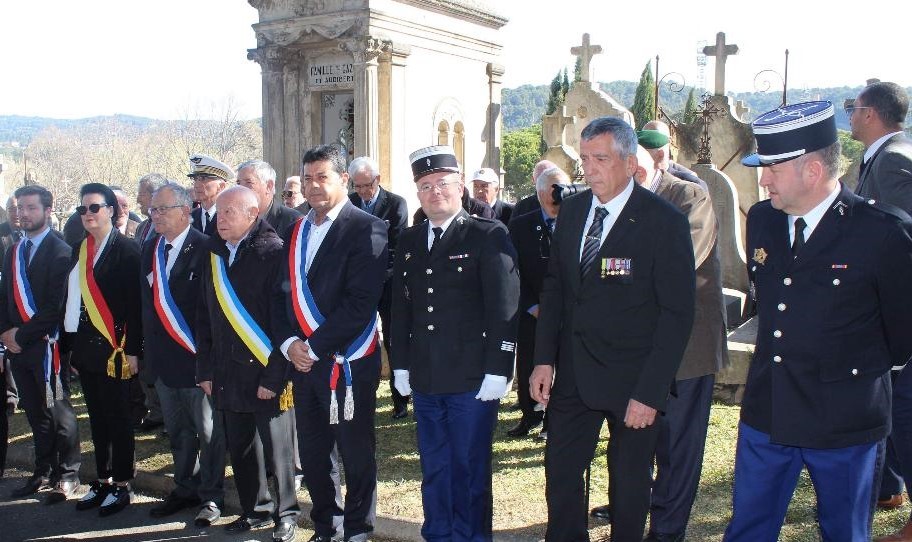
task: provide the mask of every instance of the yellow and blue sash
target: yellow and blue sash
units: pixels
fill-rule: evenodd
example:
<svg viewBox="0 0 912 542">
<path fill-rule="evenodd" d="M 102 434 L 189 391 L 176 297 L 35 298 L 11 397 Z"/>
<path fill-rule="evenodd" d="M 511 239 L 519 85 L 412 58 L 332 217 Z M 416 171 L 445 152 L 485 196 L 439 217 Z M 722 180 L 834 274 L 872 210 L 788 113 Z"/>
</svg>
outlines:
<svg viewBox="0 0 912 542">
<path fill-rule="evenodd" d="M 272 348 L 269 338 L 249 313 L 240 301 L 227 275 L 226 267 L 223 259 L 214 253 L 210 253 L 211 257 L 213 284 L 215 292 L 220 308 L 234 331 L 263 366 L 267 366 Z"/>
<path fill-rule="evenodd" d="M 303 218 L 299 218 L 292 230 L 289 248 L 289 271 L 292 287 L 292 306 L 296 320 L 306 337 L 310 337 L 326 319 L 319 310 L 309 286 L 305 269 L 307 247 L 311 222 Z M 338 406 L 335 392 L 340 376 L 344 375 L 346 386 L 346 395 L 343 415 L 345 420 L 352 420 L 354 413 L 354 407 L 352 391 L 352 380 L 350 362 L 366 357 L 374 352 L 378 344 L 377 317 L 376 312 L 374 316 L 359 336 L 349 345 L 344 354 L 337 353 L 333 355 L 335 361 L 330 376 L 330 424 L 338 424 Z"/>
</svg>

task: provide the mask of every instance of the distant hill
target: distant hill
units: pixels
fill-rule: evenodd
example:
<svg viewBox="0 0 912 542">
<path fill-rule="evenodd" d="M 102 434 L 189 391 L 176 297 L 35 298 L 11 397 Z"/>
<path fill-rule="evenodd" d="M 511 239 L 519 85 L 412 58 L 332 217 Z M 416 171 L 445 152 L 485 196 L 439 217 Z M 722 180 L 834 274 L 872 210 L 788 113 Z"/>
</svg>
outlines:
<svg viewBox="0 0 912 542">
<path fill-rule="evenodd" d="M 541 122 L 541 118 L 546 109 L 548 97 L 548 85 L 524 85 L 513 89 L 504 89 L 502 97 L 504 129 L 508 131 L 525 128 Z M 844 130 L 850 130 L 848 120 L 842 108 L 844 100 L 856 97 L 863 87 L 843 87 L 800 89 L 790 89 L 788 95 L 789 103 L 812 100 L 831 100 L 836 107 L 836 115 L 837 127 Z M 773 109 L 779 105 L 781 98 L 781 92 L 743 92 L 741 93 L 728 93 L 736 100 L 742 100 L 750 109 L 751 119 L 759 114 Z M 629 81 L 616 81 L 608 83 L 600 83 L 600 88 L 624 106 L 630 108 L 633 102 L 637 83 Z M 690 88 L 686 86 L 681 92 L 673 93 L 663 86 L 660 90 L 660 105 L 670 116 L 683 110 Z M 912 86 L 906 90 L 912 95 Z M 699 102 L 699 91 L 696 95 Z"/>
<path fill-rule="evenodd" d="M 112 119 L 123 125 L 138 129 L 143 129 L 161 122 L 161 121 L 149 118 L 126 115 L 100 116 L 78 119 L 57 119 L 42 117 L 33 117 L 13 115 L 0 116 L 0 145 L 4 146 L 14 141 L 23 147 L 28 145 L 32 138 L 43 130 L 51 126 L 63 129 L 83 125 L 92 125 L 101 123 Z"/>
</svg>

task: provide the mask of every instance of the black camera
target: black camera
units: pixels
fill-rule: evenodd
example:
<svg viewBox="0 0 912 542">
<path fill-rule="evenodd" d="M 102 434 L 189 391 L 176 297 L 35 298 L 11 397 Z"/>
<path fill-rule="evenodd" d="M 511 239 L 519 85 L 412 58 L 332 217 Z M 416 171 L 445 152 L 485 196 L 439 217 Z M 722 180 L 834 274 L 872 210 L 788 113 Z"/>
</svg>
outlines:
<svg viewBox="0 0 912 542">
<path fill-rule="evenodd" d="M 587 186 L 583 184 L 564 184 L 556 183 L 552 185 L 552 197 L 554 204 L 560 204 L 562 200 L 587 188 Z"/>
</svg>

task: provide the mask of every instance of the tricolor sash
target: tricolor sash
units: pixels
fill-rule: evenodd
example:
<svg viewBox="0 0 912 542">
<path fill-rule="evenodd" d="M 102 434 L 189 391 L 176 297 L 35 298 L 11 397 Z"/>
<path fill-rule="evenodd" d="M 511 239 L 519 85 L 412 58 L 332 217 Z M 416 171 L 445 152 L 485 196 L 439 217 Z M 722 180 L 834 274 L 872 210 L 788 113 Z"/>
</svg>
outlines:
<svg viewBox="0 0 912 542">
<path fill-rule="evenodd" d="M 15 244 L 11 253 L 13 257 L 12 264 L 12 285 L 14 301 L 23 323 L 29 322 L 37 310 L 27 273 L 28 262 L 26 258 L 24 241 L 21 240 Z M 55 327 L 52 334 L 44 338 L 46 346 L 43 364 L 46 387 L 46 403 L 49 408 L 53 406 L 55 400 L 63 397 L 62 385 L 60 378 L 60 363 L 59 350 L 57 345 L 58 331 Z"/>
<path fill-rule="evenodd" d="M 319 310 L 309 287 L 305 268 L 307 247 L 311 222 L 304 218 L 299 218 L 292 230 L 289 249 L 289 270 L 291 282 L 293 286 L 291 295 L 293 311 L 298 324 L 306 336 L 310 337 L 326 319 Z M 357 338 L 349 345 L 344 354 L 338 353 L 333 354 L 334 362 L 330 377 L 330 424 L 339 423 L 337 401 L 335 392 L 341 374 L 345 376 L 346 394 L 343 416 L 345 420 L 352 420 L 354 413 L 354 408 L 350 362 L 363 358 L 373 353 L 378 344 L 377 317 L 376 312 L 371 321 Z"/>
<path fill-rule="evenodd" d="M 81 244 L 79 253 L 78 264 L 81 297 L 90 321 L 102 336 L 106 339 L 113 350 L 107 362 L 107 375 L 112 378 L 116 378 L 115 359 L 119 355 L 121 359 L 121 379 L 128 379 L 132 377 L 132 373 L 126 359 L 125 353 L 123 349 L 127 332 L 126 327 L 118 345 L 116 341 L 116 333 L 112 314 L 94 278 L 94 263 L 96 251 L 95 238 L 89 234 Z"/>
<path fill-rule="evenodd" d="M 165 255 L 165 241 L 164 236 L 160 236 L 153 253 L 152 270 L 152 283 L 153 305 L 161 323 L 168 334 L 172 339 L 189 352 L 195 354 L 196 349 L 191 330 L 171 294 L 167 274 L 167 259 Z"/>
</svg>

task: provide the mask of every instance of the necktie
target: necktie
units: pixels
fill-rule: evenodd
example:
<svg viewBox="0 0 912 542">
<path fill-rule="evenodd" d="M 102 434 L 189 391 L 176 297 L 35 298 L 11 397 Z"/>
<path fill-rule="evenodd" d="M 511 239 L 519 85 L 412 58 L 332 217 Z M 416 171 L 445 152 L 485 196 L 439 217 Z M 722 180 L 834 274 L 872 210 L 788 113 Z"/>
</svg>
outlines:
<svg viewBox="0 0 912 542">
<path fill-rule="evenodd" d="M 433 227 L 432 230 L 434 234 L 434 237 L 429 253 L 432 253 L 434 248 L 442 236 L 443 230 L 441 227 Z"/>
<path fill-rule="evenodd" d="M 166 268 L 166 275 L 170 276 L 169 275 L 167 271 L 167 266 L 170 250 L 173 248 L 171 244 L 166 243 L 164 249 L 164 257 Z"/>
<path fill-rule="evenodd" d="M 209 216 L 208 211 L 202 210 L 201 215 L 202 231 L 205 232 L 208 224 L 209 218 Z"/>
<path fill-rule="evenodd" d="M 794 223 L 794 240 L 792 246 L 792 252 L 793 258 L 797 257 L 798 253 L 805 244 L 804 231 L 806 227 L 806 221 L 802 218 L 797 218 Z"/>
<path fill-rule="evenodd" d="M 554 218 L 547 218 L 546 221 L 546 225 L 549 231 L 553 233 L 554 228 L 555 220 Z"/>
<path fill-rule="evenodd" d="M 19 241 L 23 239 L 24 235 L 22 230 L 14 230 L 12 235 L 14 240 L 15 241 Z"/>
<path fill-rule="evenodd" d="M 603 225 L 604 218 L 608 215 L 608 211 L 602 207 L 596 207 L 593 221 L 585 237 L 583 249 L 580 261 L 580 268 L 581 278 L 585 277 L 594 260 L 600 248 Z"/>
<path fill-rule="evenodd" d="M 33 246 L 33 242 L 29 238 L 25 243 L 25 254 L 26 266 L 30 265 L 31 251 Z"/>
</svg>

